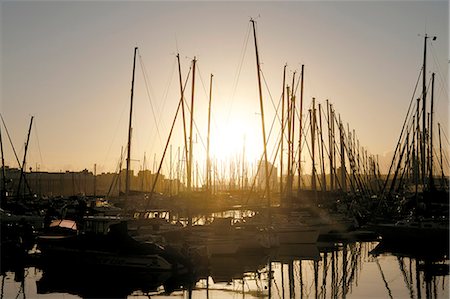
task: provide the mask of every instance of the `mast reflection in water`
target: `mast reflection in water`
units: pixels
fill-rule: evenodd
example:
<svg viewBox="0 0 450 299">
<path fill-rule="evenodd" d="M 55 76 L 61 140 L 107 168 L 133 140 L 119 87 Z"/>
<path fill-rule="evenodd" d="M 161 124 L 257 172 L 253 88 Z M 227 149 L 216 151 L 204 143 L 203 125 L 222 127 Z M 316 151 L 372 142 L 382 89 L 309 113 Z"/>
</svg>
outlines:
<svg viewBox="0 0 450 299">
<path fill-rule="evenodd" d="M 357 242 L 343 245 L 319 243 L 315 245 L 300 245 L 279 248 L 267 254 L 252 254 L 236 256 L 219 256 L 210 258 L 207 264 L 187 276 L 181 276 L 170 273 L 101 272 L 91 268 L 77 271 L 69 268 L 41 266 L 20 268 L 15 266 L 2 269 L 1 284 L 1 298 L 145 298 L 168 298 L 172 297 L 193 298 L 449 298 L 449 277 L 448 248 L 442 250 L 426 248 L 403 248 L 375 242 Z"/>
</svg>

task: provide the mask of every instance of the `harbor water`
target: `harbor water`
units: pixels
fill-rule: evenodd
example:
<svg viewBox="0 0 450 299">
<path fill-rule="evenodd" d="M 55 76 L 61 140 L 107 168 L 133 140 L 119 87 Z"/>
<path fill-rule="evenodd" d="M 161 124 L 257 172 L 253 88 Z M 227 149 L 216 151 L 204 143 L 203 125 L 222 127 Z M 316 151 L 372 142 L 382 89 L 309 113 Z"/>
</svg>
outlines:
<svg viewBox="0 0 450 299">
<path fill-rule="evenodd" d="M 378 242 L 354 242 L 346 244 L 320 243 L 314 244 L 288 244 L 266 253 L 253 252 L 247 254 L 210 256 L 204 265 L 189 275 L 175 275 L 169 272 L 145 273 L 111 273 L 88 268 L 78 271 L 60 264 L 57 268 L 38 264 L 11 267 L 1 275 L 1 289 L 0 298 L 38 298 L 42 299 L 57 298 L 73 299 L 78 298 L 316 298 L 449 298 L 449 272 L 448 255 L 435 252 L 429 248 L 419 252 L 415 249 L 389 248 Z"/>
</svg>

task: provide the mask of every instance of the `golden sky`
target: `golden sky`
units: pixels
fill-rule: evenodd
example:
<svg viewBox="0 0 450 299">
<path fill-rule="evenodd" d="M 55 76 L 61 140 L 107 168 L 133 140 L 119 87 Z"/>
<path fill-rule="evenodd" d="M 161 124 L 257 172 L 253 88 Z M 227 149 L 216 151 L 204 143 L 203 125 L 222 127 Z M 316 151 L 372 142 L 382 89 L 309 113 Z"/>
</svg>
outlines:
<svg viewBox="0 0 450 299">
<path fill-rule="evenodd" d="M 129 2 L 102 1 L 96 2 L 11 2 L 1 3 L 2 64 L 1 112 L 21 161 L 31 114 L 35 116 L 28 158 L 29 166 L 49 171 L 92 169 L 97 163 L 97 172 L 116 170 L 122 146 L 126 147 L 133 52 L 135 46 L 139 47 L 140 58 L 137 62 L 133 119 L 132 168 L 138 170 L 142 167 L 145 152 L 148 169 L 153 169 L 154 156 L 159 162 L 179 99 L 178 75 L 175 54 L 180 53 L 183 77 L 185 79 L 193 56 L 198 59 L 195 92 L 195 155 L 203 158 L 205 151 L 209 80 L 210 73 L 214 73 L 211 134 L 212 155 L 221 159 L 235 159 L 242 151 L 244 138 L 247 157 L 251 162 L 262 153 L 261 129 L 253 37 L 250 31 L 250 16 L 256 19 L 262 72 L 265 80 L 263 88 L 266 130 L 269 130 L 281 92 L 283 66 L 287 63 L 289 83 L 293 72 L 305 65 L 305 115 L 313 97 L 324 106 L 327 98 L 342 118 L 356 132 L 361 144 L 372 154 L 378 154 L 381 160 L 394 150 L 422 63 L 423 36 L 425 32 L 439 37 L 429 45 L 428 77 L 436 71 L 435 118 L 448 133 L 448 1 L 385 2 L 371 1 L 343 1 L 193 2 L 157 2 L 151 1 Z M 178 120 L 172 141 L 173 161 L 177 160 L 177 149 L 182 146 L 182 125 Z M 12 167 L 18 166 L 2 126 L 6 163 Z M 185 96 L 190 103 L 191 86 L 189 82 Z M 271 137 L 272 143 L 277 137 L 279 128 L 275 127 Z M 269 153 L 274 148 L 269 140 Z"/>
</svg>

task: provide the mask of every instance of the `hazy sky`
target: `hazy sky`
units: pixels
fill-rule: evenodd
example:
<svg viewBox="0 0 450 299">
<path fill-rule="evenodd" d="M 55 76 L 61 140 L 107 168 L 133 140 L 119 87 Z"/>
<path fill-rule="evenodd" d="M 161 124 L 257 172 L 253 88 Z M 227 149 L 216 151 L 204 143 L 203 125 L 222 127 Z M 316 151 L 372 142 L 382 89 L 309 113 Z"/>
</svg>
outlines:
<svg viewBox="0 0 450 299">
<path fill-rule="evenodd" d="M 437 35 L 437 40 L 429 44 L 427 76 L 436 71 L 435 118 L 448 133 L 448 1 L 348 1 L 317 2 L 313 1 L 192 2 L 48 1 L 3 1 L 1 5 L 1 112 L 21 161 L 31 114 L 35 116 L 29 151 L 29 166 L 51 171 L 92 169 L 96 162 L 98 172 L 116 170 L 121 148 L 126 145 L 132 68 L 133 48 L 138 45 L 141 59 L 137 61 L 135 92 L 135 109 L 133 124 L 133 168 L 138 170 L 146 153 L 148 168 L 153 169 L 154 154 L 159 161 L 180 96 L 175 54 L 180 53 L 183 77 L 185 79 L 193 56 L 198 58 L 194 111 L 199 134 L 195 139 L 198 156 L 204 151 L 201 141 L 206 142 L 207 109 L 210 73 L 214 73 L 213 96 L 212 148 L 215 156 L 240 152 L 245 137 L 247 154 L 250 160 L 261 153 L 259 104 L 253 40 L 249 30 L 251 17 L 256 19 L 262 72 L 267 83 L 263 88 L 267 131 L 273 118 L 274 107 L 280 99 L 283 64 L 288 63 L 288 78 L 305 63 L 305 109 L 309 108 L 312 96 L 324 104 L 328 98 L 345 123 L 355 130 L 361 143 L 370 153 L 382 156 L 392 151 L 395 147 L 422 63 L 423 51 L 423 34 Z M 18 167 L 3 127 L 2 134 L 7 165 Z M 173 162 L 181 142 L 182 125 L 178 120 L 175 129 L 173 143 Z M 191 88 L 189 82 L 185 96 L 190 102 Z"/>
</svg>

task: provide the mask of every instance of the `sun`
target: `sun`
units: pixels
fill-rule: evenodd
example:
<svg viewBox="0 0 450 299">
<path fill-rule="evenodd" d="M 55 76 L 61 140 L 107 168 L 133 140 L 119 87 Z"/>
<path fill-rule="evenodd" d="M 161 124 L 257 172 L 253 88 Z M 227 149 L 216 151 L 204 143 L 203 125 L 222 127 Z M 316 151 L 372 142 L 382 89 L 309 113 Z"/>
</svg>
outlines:
<svg viewBox="0 0 450 299">
<path fill-rule="evenodd" d="M 262 144 L 261 131 L 258 127 L 256 121 L 247 120 L 240 118 L 235 118 L 225 124 L 215 129 L 214 136 L 211 137 L 210 152 L 211 158 L 220 161 L 231 161 L 237 159 L 242 160 L 242 156 L 244 155 L 246 162 L 252 163 L 258 160 L 263 151 L 262 150 Z"/>
</svg>

